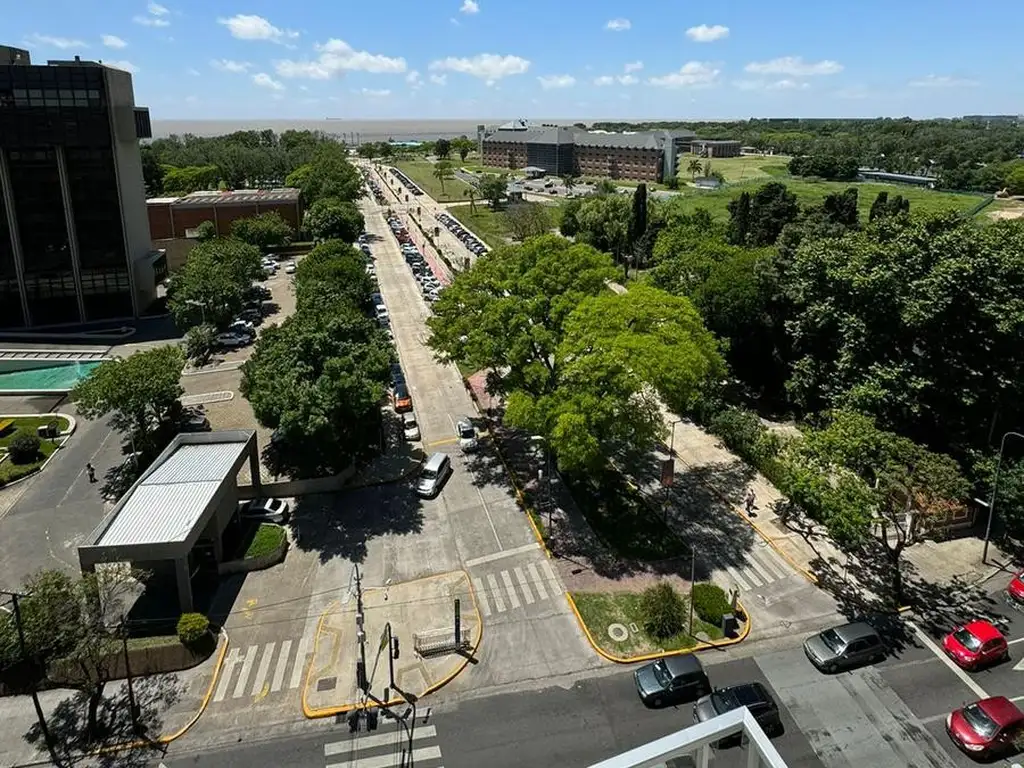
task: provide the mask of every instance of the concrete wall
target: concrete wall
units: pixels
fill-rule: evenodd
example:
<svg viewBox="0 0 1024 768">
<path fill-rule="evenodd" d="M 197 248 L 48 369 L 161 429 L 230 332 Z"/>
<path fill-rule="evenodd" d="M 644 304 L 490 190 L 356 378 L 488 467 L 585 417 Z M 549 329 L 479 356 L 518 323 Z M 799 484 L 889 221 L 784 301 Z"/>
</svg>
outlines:
<svg viewBox="0 0 1024 768">
<path fill-rule="evenodd" d="M 197 240 L 185 238 L 172 238 L 174 239 L 154 240 L 154 247 L 165 251 L 166 255 L 168 274 L 172 274 L 180 270 L 184 265 L 191 250 L 199 244 Z"/>
<path fill-rule="evenodd" d="M 242 500 L 269 497 L 291 497 L 340 491 L 345 488 L 348 482 L 355 474 L 356 470 L 353 465 L 340 474 L 329 477 L 287 481 L 274 483 L 264 483 L 258 493 L 252 485 L 239 485 L 238 490 L 238 497 Z"/>
</svg>

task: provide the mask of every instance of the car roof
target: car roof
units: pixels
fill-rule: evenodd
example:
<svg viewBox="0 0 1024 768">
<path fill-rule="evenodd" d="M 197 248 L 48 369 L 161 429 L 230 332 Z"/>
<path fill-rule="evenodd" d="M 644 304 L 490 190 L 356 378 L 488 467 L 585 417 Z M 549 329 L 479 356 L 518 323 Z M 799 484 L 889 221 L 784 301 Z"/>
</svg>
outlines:
<svg viewBox="0 0 1024 768">
<path fill-rule="evenodd" d="M 974 620 L 964 625 L 964 629 L 977 638 L 982 642 L 986 642 L 992 640 L 1001 638 L 1003 636 L 998 629 L 988 621 L 980 620 Z"/>
<path fill-rule="evenodd" d="M 760 682 L 756 682 L 745 683 L 720 689 L 720 693 L 728 693 L 734 696 L 739 704 L 743 706 L 749 706 L 762 703 L 774 704 L 774 700 L 768 691 Z"/>
<path fill-rule="evenodd" d="M 1004 696 L 999 696 L 977 701 L 978 706 L 995 722 L 1001 727 L 1024 721 L 1024 713 L 1014 703 Z"/>
<path fill-rule="evenodd" d="M 686 674 L 703 673 L 703 666 L 697 657 L 691 654 L 683 654 L 664 658 L 663 657 L 662 661 L 669 672 L 674 676 Z"/>
<path fill-rule="evenodd" d="M 842 640 L 848 643 L 860 639 L 878 635 L 877 631 L 867 622 L 855 622 L 833 628 Z"/>
<path fill-rule="evenodd" d="M 397 383 L 394 388 L 394 394 L 396 398 L 408 397 L 409 395 L 408 391 L 404 383 Z"/>
<path fill-rule="evenodd" d="M 407 412 L 403 414 L 402 413 L 403 421 L 408 422 L 412 421 L 414 422 L 416 418 L 414 412 Z"/>
</svg>

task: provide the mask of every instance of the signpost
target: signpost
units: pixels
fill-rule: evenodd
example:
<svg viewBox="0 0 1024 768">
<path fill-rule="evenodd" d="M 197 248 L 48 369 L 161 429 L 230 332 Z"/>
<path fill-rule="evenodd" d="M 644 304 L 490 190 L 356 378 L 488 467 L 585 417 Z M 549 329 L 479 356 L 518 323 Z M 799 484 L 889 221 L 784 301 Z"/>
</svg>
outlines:
<svg viewBox="0 0 1024 768">
<path fill-rule="evenodd" d="M 461 602 L 459 598 L 455 598 L 454 603 L 454 619 L 455 641 L 456 647 L 461 647 Z"/>
</svg>

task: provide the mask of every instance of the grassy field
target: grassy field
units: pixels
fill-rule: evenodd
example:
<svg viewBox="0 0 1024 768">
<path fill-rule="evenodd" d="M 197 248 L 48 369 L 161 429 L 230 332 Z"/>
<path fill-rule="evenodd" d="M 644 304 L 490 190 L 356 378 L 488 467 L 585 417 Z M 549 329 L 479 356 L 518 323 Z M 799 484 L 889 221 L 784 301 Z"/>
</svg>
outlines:
<svg viewBox="0 0 1024 768">
<path fill-rule="evenodd" d="M 57 442 L 46 439 L 40 441 L 40 447 L 37 461 L 26 464 L 15 464 L 8 458 L 0 462 L 0 487 L 35 472 L 58 447 Z M 0 449 L 5 449 L 10 442 L 18 433 L 23 431 L 35 436 L 37 427 L 47 425 L 54 421 L 58 422 L 58 427 L 62 432 L 70 426 L 65 418 L 50 415 L 43 417 L 16 417 L 14 425 L 0 437 Z"/>
<path fill-rule="evenodd" d="M 465 200 L 465 192 L 470 188 L 466 183 L 454 178 L 445 181 L 443 194 L 440 181 L 433 176 L 434 164 L 425 160 L 421 161 L 400 161 L 393 164 L 422 188 L 425 193 L 438 201 L 445 202 Z"/>
<path fill-rule="evenodd" d="M 481 238 L 487 245 L 493 248 L 508 244 L 508 232 L 504 224 L 502 211 L 492 211 L 486 203 L 478 203 L 474 213 L 469 204 L 449 207 L 448 212 Z M 557 228 L 560 222 L 562 208 L 560 204 L 547 205 L 553 228 Z"/>
<path fill-rule="evenodd" d="M 722 173 L 728 183 L 732 183 L 763 179 L 767 180 L 773 177 L 788 175 L 787 165 L 790 159 L 788 156 L 744 156 L 716 159 L 711 160 L 712 170 Z M 689 154 L 680 156 L 678 164 L 678 176 L 681 181 L 687 181 L 692 177 L 687 169 L 689 162 L 694 159 L 701 159 L 702 164 L 708 161 Z"/>
</svg>

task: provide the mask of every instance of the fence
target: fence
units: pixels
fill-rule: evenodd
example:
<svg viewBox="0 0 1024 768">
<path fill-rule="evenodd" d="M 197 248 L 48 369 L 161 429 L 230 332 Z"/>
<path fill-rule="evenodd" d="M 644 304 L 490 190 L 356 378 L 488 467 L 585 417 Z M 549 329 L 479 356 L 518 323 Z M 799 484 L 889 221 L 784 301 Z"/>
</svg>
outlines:
<svg viewBox="0 0 1024 768">
<path fill-rule="evenodd" d="M 467 626 L 460 629 L 460 638 L 456 642 L 454 626 L 452 627 L 413 634 L 413 648 L 417 655 L 424 658 L 467 650 L 471 647 L 470 630 Z"/>
</svg>

